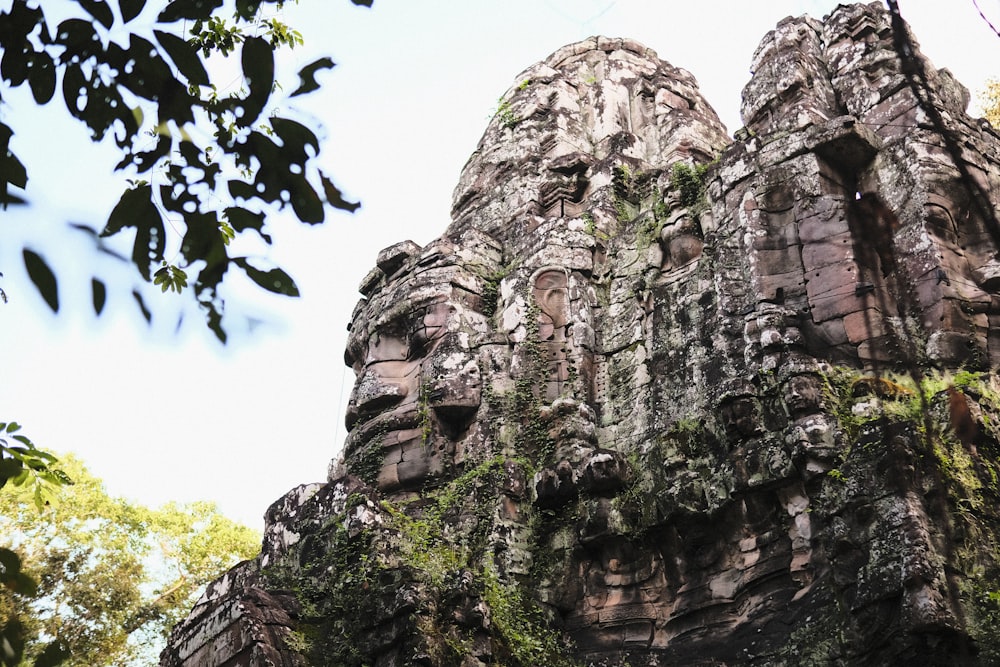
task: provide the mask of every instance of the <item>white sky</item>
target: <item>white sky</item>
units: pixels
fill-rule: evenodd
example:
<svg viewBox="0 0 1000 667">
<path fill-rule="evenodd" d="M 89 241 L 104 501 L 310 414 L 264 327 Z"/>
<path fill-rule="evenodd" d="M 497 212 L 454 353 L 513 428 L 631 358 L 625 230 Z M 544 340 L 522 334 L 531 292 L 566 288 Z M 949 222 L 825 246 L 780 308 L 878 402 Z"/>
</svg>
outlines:
<svg viewBox="0 0 1000 667">
<path fill-rule="evenodd" d="M 129 277 L 110 287 L 109 305 L 101 319 L 91 315 L 89 284 L 95 258 L 64 224 L 69 220 L 101 227 L 121 190 L 114 151 L 88 142 L 85 129 L 70 122 L 58 98 L 39 112 L 24 95 L 7 95 L 0 112 L 16 132 L 14 148 L 29 169 L 29 208 L 0 213 L 0 284 L 11 301 L 0 307 L 0 421 L 16 420 L 40 448 L 78 453 L 111 491 L 154 506 L 169 500 L 215 499 L 227 515 L 260 529 L 267 506 L 296 484 L 325 479 L 327 464 L 344 441 L 342 405 L 354 379 L 342 363 L 346 324 L 357 298 L 356 288 L 382 247 L 409 238 L 423 245 L 443 232 L 449 221 L 450 199 L 461 168 L 476 145 L 497 100 L 524 69 L 565 44 L 596 34 L 631 37 L 656 50 L 660 57 L 693 73 L 730 132 L 737 130 L 740 93 L 749 76 L 750 58 L 763 35 L 785 16 L 808 13 L 820 19 L 838 4 L 832 1 L 660 0 L 492 0 L 477 2 L 377 0 L 370 11 L 346 0 L 304 0 L 285 9 L 285 20 L 303 33 L 307 45 L 292 52 L 290 71 L 328 54 L 339 67 L 320 76 L 324 89 L 298 104 L 324 125 L 326 164 L 349 196 L 364 202 L 357 215 L 334 214 L 324 226 L 309 229 L 286 218 L 272 222 L 278 245 L 269 257 L 293 273 L 302 293 L 301 299 L 268 298 L 255 292 L 232 304 L 269 320 L 223 348 L 193 319 L 176 336 L 167 322 L 148 329 L 131 302 Z M 900 7 L 934 65 L 951 69 L 974 93 L 997 69 L 1000 40 L 980 19 L 971 0 L 899 0 Z M 19 251 L 26 239 L 57 268 L 63 305 L 57 317 L 49 313 L 24 273 Z M 1000 18 L 999 0 L 978 0 L 996 24 Z"/>
</svg>

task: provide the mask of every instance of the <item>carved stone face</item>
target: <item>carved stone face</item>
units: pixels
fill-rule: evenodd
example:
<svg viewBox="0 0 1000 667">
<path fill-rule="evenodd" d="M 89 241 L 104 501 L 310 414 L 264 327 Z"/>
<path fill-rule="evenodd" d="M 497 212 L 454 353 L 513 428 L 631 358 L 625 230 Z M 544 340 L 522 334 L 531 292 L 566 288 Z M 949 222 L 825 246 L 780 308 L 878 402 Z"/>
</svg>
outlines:
<svg viewBox="0 0 1000 667">
<path fill-rule="evenodd" d="M 721 417 L 727 436 L 734 440 L 739 440 L 759 434 L 762 429 L 760 413 L 755 400 L 749 396 L 738 396 L 724 401 L 720 408 Z"/>
<path fill-rule="evenodd" d="M 372 325 L 351 333 L 347 357 L 358 377 L 349 402 L 346 419 L 349 435 L 345 452 L 348 461 L 365 459 L 370 470 L 382 455 L 376 483 L 382 491 L 412 490 L 444 472 L 452 464 L 457 442 L 467 431 L 481 403 L 480 366 L 469 341 L 474 332 L 469 320 L 480 316 L 450 281 L 429 288 L 413 285 L 413 294 L 405 295 L 406 287 L 373 296 L 366 316 L 381 312 Z"/>
<path fill-rule="evenodd" d="M 809 374 L 791 376 L 785 385 L 784 400 L 790 414 L 796 417 L 821 411 L 823 395 L 821 380 L 816 376 Z"/>
</svg>

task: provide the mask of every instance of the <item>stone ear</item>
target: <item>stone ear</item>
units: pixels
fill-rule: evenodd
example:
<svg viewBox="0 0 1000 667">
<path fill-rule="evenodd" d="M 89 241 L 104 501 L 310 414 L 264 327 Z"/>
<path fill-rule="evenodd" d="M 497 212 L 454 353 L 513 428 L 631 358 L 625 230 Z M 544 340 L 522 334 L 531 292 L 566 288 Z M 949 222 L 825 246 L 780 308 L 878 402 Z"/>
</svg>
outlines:
<svg viewBox="0 0 1000 667">
<path fill-rule="evenodd" d="M 563 326 L 566 320 L 567 300 L 567 289 L 568 281 L 565 273 L 560 270 L 548 270 L 538 275 L 534 283 L 533 296 L 542 313 L 550 318 L 555 326 Z"/>
</svg>

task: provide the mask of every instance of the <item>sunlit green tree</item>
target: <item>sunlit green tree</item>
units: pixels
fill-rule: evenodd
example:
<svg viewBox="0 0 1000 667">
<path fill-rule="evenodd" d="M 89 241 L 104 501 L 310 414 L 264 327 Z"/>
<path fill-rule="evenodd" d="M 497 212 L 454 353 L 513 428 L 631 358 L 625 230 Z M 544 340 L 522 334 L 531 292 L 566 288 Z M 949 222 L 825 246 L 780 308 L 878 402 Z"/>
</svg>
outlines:
<svg viewBox="0 0 1000 667">
<path fill-rule="evenodd" d="M 259 550 L 260 536 L 252 530 L 223 517 L 213 503 L 169 504 L 155 510 L 108 494 L 100 480 L 92 475 L 79 460 L 69 455 L 59 460 L 63 470 L 76 482 L 63 488 L 56 499 L 39 514 L 28 492 L 16 488 L 0 491 L 0 537 L 20 556 L 24 572 L 37 582 L 37 593 L 31 597 L 13 595 L 12 591 L 0 591 L 0 615 L 16 614 L 23 625 L 27 639 L 24 652 L 26 662 L 34 659 L 56 638 L 71 651 L 67 665 L 90 666 L 109 665 L 154 664 L 170 628 L 188 612 L 205 584 L 239 561 L 252 557 Z"/>
</svg>

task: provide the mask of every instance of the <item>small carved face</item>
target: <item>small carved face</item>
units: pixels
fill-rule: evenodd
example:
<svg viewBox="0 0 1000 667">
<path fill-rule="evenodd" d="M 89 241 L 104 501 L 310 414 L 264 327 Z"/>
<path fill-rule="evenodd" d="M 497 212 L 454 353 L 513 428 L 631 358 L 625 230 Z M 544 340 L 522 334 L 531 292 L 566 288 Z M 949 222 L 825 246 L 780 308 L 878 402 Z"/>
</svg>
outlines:
<svg viewBox="0 0 1000 667">
<path fill-rule="evenodd" d="M 728 437 L 738 440 L 759 434 L 762 429 L 761 416 L 756 402 L 751 396 L 739 396 L 726 400 L 720 407 L 721 418 Z"/>
<path fill-rule="evenodd" d="M 470 344 L 471 328 L 466 320 L 475 316 L 448 285 L 447 289 L 436 288 L 436 295 L 422 301 L 415 295 L 409 308 L 392 293 L 394 303 L 384 302 L 385 314 L 371 308 L 366 315 L 375 319 L 375 326 L 368 327 L 366 321 L 357 321 L 349 345 L 348 360 L 358 374 L 345 417 L 349 433 L 346 449 L 347 466 L 352 466 L 352 458 L 371 460 L 380 447 L 383 458 L 377 482 L 382 491 L 417 489 L 423 482 L 447 469 L 455 449 L 454 441 L 466 432 L 481 402 L 480 367 Z"/>
<path fill-rule="evenodd" d="M 784 399 L 790 413 L 793 417 L 819 412 L 822 407 L 823 394 L 820 379 L 814 375 L 797 375 L 791 377 L 785 385 Z"/>
<path fill-rule="evenodd" d="M 668 270 L 680 268 L 689 264 L 701 256 L 705 244 L 700 237 L 700 230 L 698 224 L 686 215 L 664 226 L 660 235 L 660 244 L 664 251 L 663 269 Z"/>
</svg>

